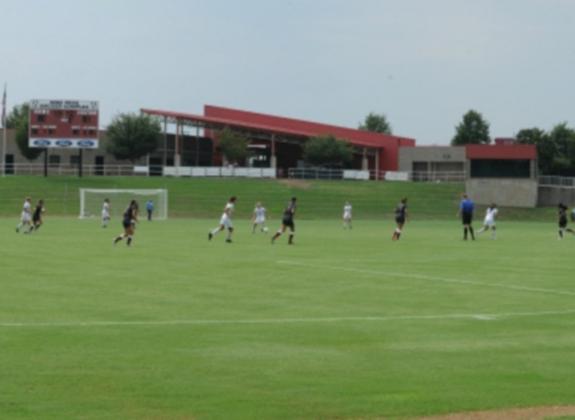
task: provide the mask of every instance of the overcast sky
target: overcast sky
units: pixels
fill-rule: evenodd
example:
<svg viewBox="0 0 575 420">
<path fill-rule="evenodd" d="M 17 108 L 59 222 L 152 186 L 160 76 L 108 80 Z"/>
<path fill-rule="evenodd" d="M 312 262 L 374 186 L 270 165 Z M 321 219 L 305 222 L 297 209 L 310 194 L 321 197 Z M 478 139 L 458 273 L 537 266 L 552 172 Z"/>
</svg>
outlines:
<svg viewBox="0 0 575 420">
<path fill-rule="evenodd" d="M 482 113 L 491 126 L 491 137 L 513 136 L 520 128 L 537 126 L 546 130 L 563 120 L 575 126 L 575 0 L 161 0 L 0 0 L 0 83 L 7 82 L 9 107 L 32 99 L 99 99 L 103 126 L 118 112 L 134 112 L 146 107 L 202 114 L 204 103 L 354 127 L 370 112 L 385 113 L 395 134 L 416 138 L 419 144 L 448 144 L 463 114 L 472 108 Z"/>
</svg>

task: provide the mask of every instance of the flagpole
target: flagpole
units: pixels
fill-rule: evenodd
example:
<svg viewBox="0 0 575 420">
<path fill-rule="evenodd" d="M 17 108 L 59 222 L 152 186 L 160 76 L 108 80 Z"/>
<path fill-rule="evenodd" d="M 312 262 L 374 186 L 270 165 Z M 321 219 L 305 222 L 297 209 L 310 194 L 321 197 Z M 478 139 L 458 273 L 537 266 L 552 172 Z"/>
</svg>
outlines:
<svg viewBox="0 0 575 420">
<path fill-rule="evenodd" d="M 2 143 L 2 159 L 1 163 L 2 169 L 2 176 L 5 177 L 7 169 L 6 166 L 6 156 L 7 138 L 6 115 L 6 89 L 7 87 L 5 82 L 2 104 L 2 124 L 3 128 Z"/>
</svg>

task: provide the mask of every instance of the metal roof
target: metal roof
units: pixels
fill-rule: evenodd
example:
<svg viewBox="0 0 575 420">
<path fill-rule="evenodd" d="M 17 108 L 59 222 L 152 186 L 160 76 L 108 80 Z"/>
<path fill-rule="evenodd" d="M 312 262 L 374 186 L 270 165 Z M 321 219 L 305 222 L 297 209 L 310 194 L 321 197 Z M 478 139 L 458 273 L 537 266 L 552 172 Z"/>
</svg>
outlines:
<svg viewBox="0 0 575 420">
<path fill-rule="evenodd" d="M 256 131 L 279 135 L 298 137 L 303 139 L 323 135 L 331 134 L 356 146 L 366 147 L 378 149 L 383 148 L 391 142 L 399 141 L 404 138 L 359 130 L 309 122 L 305 121 L 271 116 L 224 108 L 209 107 L 213 109 L 235 112 L 238 116 L 226 117 L 207 116 L 187 113 L 144 108 L 140 110 L 146 114 L 167 118 L 173 121 L 178 121 L 210 129 L 220 129 L 226 127 L 240 128 L 249 131 Z M 260 122 L 243 118 L 244 115 L 253 115 L 268 118 L 269 122 Z"/>
</svg>

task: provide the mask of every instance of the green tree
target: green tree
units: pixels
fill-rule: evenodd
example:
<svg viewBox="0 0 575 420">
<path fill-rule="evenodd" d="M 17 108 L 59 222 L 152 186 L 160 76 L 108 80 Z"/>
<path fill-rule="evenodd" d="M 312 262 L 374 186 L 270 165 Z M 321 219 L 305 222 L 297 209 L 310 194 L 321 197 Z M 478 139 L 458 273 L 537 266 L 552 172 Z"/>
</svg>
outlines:
<svg viewBox="0 0 575 420">
<path fill-rule="evenodd" d="M 556 147 L 549 136 L 544 130 L 535 127 L 533 128 L 522 129 L 515 135 L 518 144 L 528 144 L 535 145 L 537 149 L 539 172 L 542 174 L 550 174 L 553 172 L 554 164 L 554 159 L 557 152 Z"/>
<path fill-rule="evenodd" d="M 352 161 L 353 155 L 352 149 L 349 143 L 337 139 L 332 135 L 326 135 L 312 138 L 305 144 L 303 153 L 304 161 L 310 165 L 327 167 L 330 168 L 342 168 L 349 164 Z"/>
<path fill-rule="evenodd" d="M 365 117 L 364 122 L 359 125 L 360 130 L 392 135 L 392 128 L 385 115 L 383 114 L 377 114 L 372 112 Z"/>
<path fill-rule="evenodd" d="M 128 160 L 133 163 L 138 159 L 156 150 L 162 137 L 160 123 L 155 119 L 148 115 L 128 114 L 120 114 L 114 118 L 108 127 L 106 136 L 108 140 L 107 151 L 113 155 L 117 159 L 124 160 Z"/>
<path fill-rule="evenodd" d="M 550 140 L 555 146 L 556 152 L 553 164 L 553 174 L 560 175 L 571 176 L 575 175 L 575 130 L 567 126 L 565 122 L 556 125 L 549 134 Z"/>
<path fill-rule="evenodd" d="M 21 154 L 28 160 L 34 160 L 45 150 L 40 148 L 33 148 L 29 147 L 29 104 L 22 104 L 14 107 L 10 113 L 6 117 L 6 128 L 16 130 L 15 140 Z"/>
<path fill-rule="evenodd" d="M 6 117 L 6 127 L 9 129 L 17 129 L 18 125 L 24 120 L 28 121 L 29 113 L 29 105 L 26 103 L 14 106 L 12 110 Z"/>
<path fill-rule="evenodd" d="M 229 163 L 236 164 L 244 164 L 249 154 L 248 146 L 249 140 L 241 134 L 227 127 L 218 132 L 217 136 L 219 143 L 219 147 L 223 155 Z"/>
<path fill-rule="evenodd" d="M 489 124 L 478 111 L 470 110 L 463 116 L 463 120 L 456 128 L 456 133 L 451 142 L 452 145 L 479 144 L 489 144 L 491 140 L 489 134 Z"/>
</svg>

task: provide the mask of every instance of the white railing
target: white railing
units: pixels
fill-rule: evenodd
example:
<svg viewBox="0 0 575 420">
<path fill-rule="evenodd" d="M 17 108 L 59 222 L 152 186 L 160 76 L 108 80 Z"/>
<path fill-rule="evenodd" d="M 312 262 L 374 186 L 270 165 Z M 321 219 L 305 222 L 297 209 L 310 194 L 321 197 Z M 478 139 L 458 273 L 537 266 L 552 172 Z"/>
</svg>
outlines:
<svg viewBox="0 0 575 420">
<path fill-rule="evenodd" d="M 257 178 L 276 178 L 276 170 L 272 168 L 229 167 L 163 167 L 163 175 L 167 176 L 182 177 L 234 177 Z"/>
<path fill-rule="evenodd" d="M 294 179 L 309 179 L 332 180 L 350 179 L 351 180 L 370 180 L 370 171 L 333 169 L 315 168 L 290 168 L 288 171 L 288 177 Z"/>
<path fill-rule="evenodd" d="M 538 180 L 539 185 L 541 186 L 560 187 L 575 188 L 575 177 L 550 176 L 540 176 Z"/>
<path fill-rule="evenodd" d="M 275 178 L 282 175 L 280 171 L 273 168 L 223 167 L 190 167 L 130 165 L 107 165 L 84 164 L 82 170 L 82 176 L 145 176 L 154 175 L 180 177 L 234 177 L 257 178 Z M 464 182 L 466 178 L 465 172 L 411 172 L 389 171 L 370 171 L 312 168 L 290 168 L 287 174 L 289 178 L 335 180 L 347 179 L 354 180 L 407 181 L 424 182 Z M 15 163 L 17 164 L 5 165 L 9 175 L 44 175 L 44 163 Z M 75 176 L 79 174 L 78 164 L 48 164 L 48 175 Z M 571 186 L 575 187 L 575 178 L 551 177 L 540 177 L 540 185 Z M 0 164 L 0 175 L 4 174 L 4 167 Z"/>
<path fill-rule="evenodd" d="M 426 172 L 408 171 L 371 171 L 371 179 L 391 181 L 402 181 L 425 182 L 442 182 L 461 183 L 466 181 L 466 173 L 463 171 L 452 171 L 434 172 L 430 171 Z"/>
<path fill-rule="evenodd" d="M 131 165 L 106 165 L 82 164 L 82 174 L 85 176 L 137 176 L 148 175 L 148 170 L 142 171 L 142 167 Z M 43 175 L 45 170 L 45 165 L 42 163 L 17 163 L 6 165 L 6 174 L 11 175 Z M 76 175 L 80 172 L 77 164 L 52 164 L 48 163 L 47 168 L 48 175 Z M 5 174 L 3 165 L 0 165 L 0 175 Z"/>
</svg>

